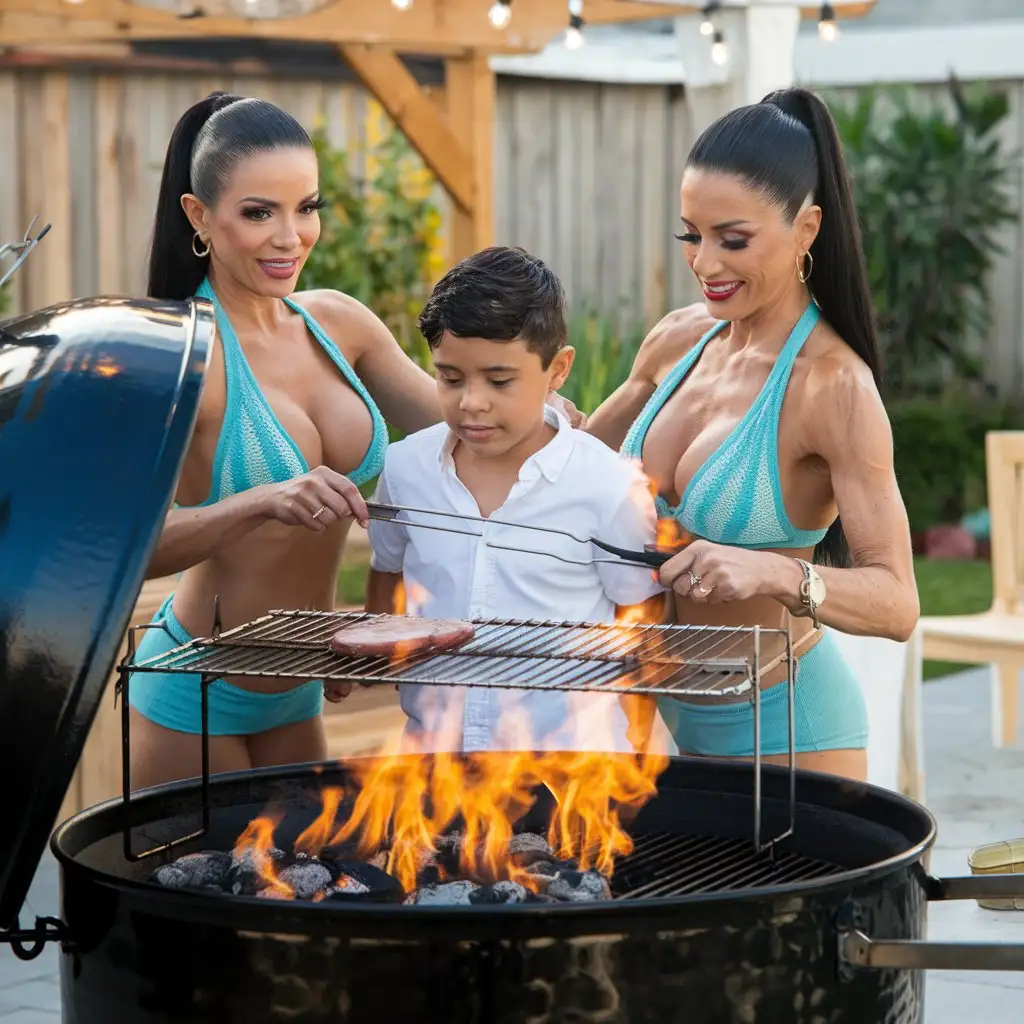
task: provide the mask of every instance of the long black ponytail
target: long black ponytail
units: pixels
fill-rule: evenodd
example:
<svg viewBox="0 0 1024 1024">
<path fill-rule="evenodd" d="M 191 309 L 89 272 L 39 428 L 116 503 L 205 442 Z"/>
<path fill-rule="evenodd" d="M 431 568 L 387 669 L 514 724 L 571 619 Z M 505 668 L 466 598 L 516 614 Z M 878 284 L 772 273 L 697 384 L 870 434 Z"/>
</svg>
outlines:
<svg viewBox="0 0 1024 1024">
<path fill-rule="evenodd" d="M 147 294 L 152 298 L 179 300 L 193 296 L 209 270 L 209 256 L 196 257 L 193 247 L 194 231 L 181 205 L 181 195 L 192 193 L 209 207 L 216 202 L 227 176 L 238 161 L 256 153 L 279 148 L 313 146 L 307 132 L 295 118 L 268 101 L 244 98 L 216 91 L 187 110 L 175 126 L 167 150 L 158 197 L 149 262 Z"/>
<path fill-rule="evenodd" d="M 822 210 L 821 226 L 810 251 L 814 264 L 809 286 L 825 320 L 868 366 L 880 390 L 882 385 L 882 364 L 857 212 L 837 126 L 826 104 L 811 91 L 795 88 L 772 92 L 761 103 L 737 108 L 716 121 L 696 140 L 687 165 L 735 175 L 784 208 L 788 217 L 793 220 L 809 196 Z M 815 562 L 843 567 L 849 563 L 849 548 L 838 518 L 814 552 Z"/>
</svg>

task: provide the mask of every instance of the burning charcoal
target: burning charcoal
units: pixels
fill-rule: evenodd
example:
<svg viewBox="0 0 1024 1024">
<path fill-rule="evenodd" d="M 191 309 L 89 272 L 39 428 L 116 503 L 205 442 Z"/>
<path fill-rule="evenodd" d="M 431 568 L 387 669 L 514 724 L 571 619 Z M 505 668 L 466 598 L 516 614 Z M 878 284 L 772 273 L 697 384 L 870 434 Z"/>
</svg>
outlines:
<svg viewBox="0 0 1024 1024">
<path fill-rule="evenodd" d="M 332 873 L 328 868 L 316 860 L 306 859 L 297 861 L 291 865 L 280 870 L 277 876 L 280 882 L 292 888 L 296 899 L 307 900 L 324 891 L 332 884 Z"/>
<path fill-rule="evenodd" d="M 171 888 L 211 888 L 220 890 L 225 887 L 231 866 L 231 855 L 220 851 L 204 851 L 182 856 L 172 863 L 156 869 L 151 876 L 151 880 L 163 886 Z"/>
<path fill-rule="evenodd" d="M 426 861 L 421 870 L 425 870 L 434 864 L 445 874 L 449 876 L 457 874 L 464 840 L 464 834 L 460 832 L 452 832 L 437 837 L 435 844 L 436 853 Z"/>
<path fill-rule="evenodd" d="M 612 898 L 607 879 L 597 871 L 590 869 L 584 872 L 574 871 L 560 871 L 548 885 L 546 890 L 547 894 L 565 901 L 578 902 L 604 900 Z"/>
<path fill-rule="evenodd" d="M 410 893 L 403 902 L 407 904 L 428 905 L 471 905 L 471 894 L 480 889 L 476 884 L 468 881 L 456 881 L 437 885 L 430 885 L 419 888 Z"/>
<path fill-rule="evenodd" d="M 399 881 L 380 867 L 363 861 L 344 859 L 323 851 L 319 860 L 330 870 L 335 887 L 341 887 L 345 884 L 357 884 L 363 886 L 362 891 L 371 891 L 387 893 L 396 898 L 403 894 Z"/>
<path fill-rule="evenodd" d="M 265 889 L 267 883 L 258 869 L 257 859 L 259 856 L 253 848 L 247 848 L 241 853 L 232 854 L 231 865 L 224 887 L 234 895 L 249 896 L 256 895 Z M 273 865 L 279 865 L 285 858 L 283 851 L 273 847 L 264 856 Z"/>
<path fill-rule="evenodd" d="M 341 875 L 331 887 L 327 889 L 323 898 L 327 902 L 342 902 L 354 895 L 363 894 L 371 891 L 370 887 L 348 875 Z"/>
<path fill-rule="evenodd" d="M 288 900 L 292 898 L 285 892 L 271 887 L 267 887 L 255 893 L 258 898 L 280 900 Z"/>
<path fill-rule="evenodd" d="M 500 881 L 493 884 L 483 886 L 469 894 L 469 900 L 470 904 L 499 904 L 528 902 L 530 893 L 525 887 L 518 883 L 510 881 Z"/>
<path fill-rule="evenodd" d="M 524 832 L 513 836 L 508 845 L 508 853 L 514 864 L 519 867 L 527 867 L 539 861 L 551 861 L 553 857 L 553 851 L 545 838 L 536 834 Z"/>
</svg>

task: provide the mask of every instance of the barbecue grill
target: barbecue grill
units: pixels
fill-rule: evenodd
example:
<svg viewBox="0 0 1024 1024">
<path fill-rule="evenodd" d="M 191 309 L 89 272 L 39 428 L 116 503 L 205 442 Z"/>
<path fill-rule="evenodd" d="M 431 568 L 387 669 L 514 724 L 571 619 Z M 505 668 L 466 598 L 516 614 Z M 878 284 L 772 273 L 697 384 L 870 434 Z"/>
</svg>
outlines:
<svg viewBox="0 0 1024 1024">
<path fill-rule="evenodd" d="M 192 1024 L 210 1022 L 568 1024 L 572 1022 L 727 1024 L 921 1022 L 925 987 L 922 968 L 1024 969 L 1024 948 L 1014 945 L 923 942 L 929 900 L 1024 897 L 1021 875 L 934 879 L 924 866 L 936 827 L 925 807 L 875 787 L 785 767 L 675 758 L 659 777 L 655 795 L 627 822 L 634 849 L 615 866 L 610 898 L 592 902 L 407 907 L 374 890 L 336 901 L 281 900 L 161 886 L 151 880 L 154 867 L 193 851 L 230 851 L 247 823 L 271 805 L 284 809 L 274 840 L 285 848 L 315 819 L 326 787 L 347 787 L 374 760 L 307 765 L 213 776 L 137 792 L 74 815 L 49 837 L 63 880 L 60 918 L 19 923 L 19 911 L 113 666 L 191 434 L 214 327 L 207 304 L 92 300 L 69 303 L 0 325 L 0 684 L 0 771 L 20 784 L 7 789 L 8 828 L 0 831 L 0 939 L 27 960 L 52 942 L 60 945 L 63 1015 L 67 1024 Z M 713 688 L 756 700 L 761 631 L 701 631 L 683 628 L 487 622 L 463 652 L 383 662 L 330 660 L 322 643 L 343 616 L 280 611 L 134 667 L 139 671 L 339 676 L 378 686 L 401 680 L 507 686 L 530 676 L 549 688 L 687 694 Z M 539 832 L 550 813 L 550 795 L 541 790 L 517 828 Z"/>
</svg>

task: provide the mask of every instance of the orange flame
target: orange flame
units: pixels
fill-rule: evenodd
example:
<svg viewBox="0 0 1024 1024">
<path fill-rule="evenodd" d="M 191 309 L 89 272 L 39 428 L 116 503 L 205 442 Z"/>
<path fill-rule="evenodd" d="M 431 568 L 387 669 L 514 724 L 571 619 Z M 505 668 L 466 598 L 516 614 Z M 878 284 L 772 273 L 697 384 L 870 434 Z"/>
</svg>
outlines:
<svg viewBox="0 0 1024 1024">
<path fill-rule="evenodd" d="M 653 697 L 627 693 L 619 698 L 628 718 L 633 754 L 617 754 L 600 751 L 538 751 L 517 751 L 421 754 L 407 750 L 351 762 L 351 799 L 342 810 L 343 791 L 336 787 L 323 788 L 321 813 L 297 838 L 294 850 L 316 856 L 323 848 L 346 844 L 357 858 L 373 862 L 398 879 L 406 892 L 414 889 L 424 865 L 436 862 L 439 837 L 456 829 L 462 832 L 456 876 L 481 883 L 510 879 L 537 890 L 545 883 L 514 863 L 508 852 L 513 834 L 545 789 L 551 796 L 554 808 L 546 824 L 548 841 L 558 858 L 576 860 L 582 870 L 594 868 L 610 878 L 617 859 L 631 851 L 633 844 L 624 823 L 657 793 L 657 779 L 668 764 L 668 754 L 654 750 L 650 740 L 657 710 Z M 235 853 L 249 851 L 272 896 L 293 897 L 293 891 L 276 876 L 269 852 L 278 818 L 268 815 L 253 820 L 238 841 Z M 649 604 L 621 610 L 618 624 L 640 631 L 656 614 Z M 603 721 L 576 720 L 578 736 L 599 747 L 608 716 L 602 712 Z M 659 665 L 645 665 L 640 651 L 632 680 L 636 685 Z M 506 724 L 515 727 L 515 707 L 507 710 Z M 396 590 L 396 609 L 405 596 L 404 587 Z"/>
<path fill-rule="evenodd" d="M 274 832 L 281 819 L 281 814 L 265 815 L 252 820 L 240 836 L 235 845 L 234 856 L 239 859 L 249 857 L 254 869 L 272 895 L 284 899 L 294 899 L 294 889 L 278 878 L 270 852 L 274 845 Z"/>
</svg>

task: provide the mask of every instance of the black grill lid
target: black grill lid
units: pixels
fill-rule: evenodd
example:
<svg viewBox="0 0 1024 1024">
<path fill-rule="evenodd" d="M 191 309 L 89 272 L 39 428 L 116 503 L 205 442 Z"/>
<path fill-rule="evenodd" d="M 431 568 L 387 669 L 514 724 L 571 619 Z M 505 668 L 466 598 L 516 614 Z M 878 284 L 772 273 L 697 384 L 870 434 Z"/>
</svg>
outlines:
<svg viewBox="0 0 1024 1024">
<path fill-rule="evenodd" d="M 181 462 L 192 432 L 214 333 L 213 311 L 208 303 L 94 298 L 54 306 L 0 324 L 0 779 L 4 780 L 0 815 L 0 928 L 9 927 L 17 917 L 83 748 L 130 617 L 177 481 Z"/>
</svg>

